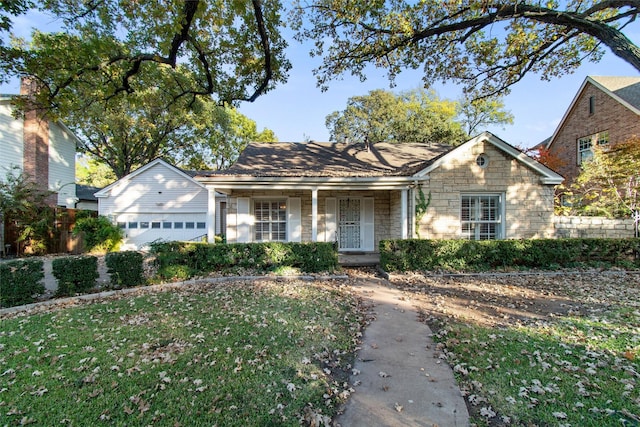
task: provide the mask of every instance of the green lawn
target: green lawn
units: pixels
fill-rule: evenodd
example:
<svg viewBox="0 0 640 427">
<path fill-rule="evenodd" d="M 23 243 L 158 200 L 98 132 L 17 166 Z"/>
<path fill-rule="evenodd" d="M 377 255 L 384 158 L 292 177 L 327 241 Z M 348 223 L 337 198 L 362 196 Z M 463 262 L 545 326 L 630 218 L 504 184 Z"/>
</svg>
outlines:
<svg viewBox="0 0 640 427">
<path fill-rule="evenodd" d="M 347 397 L 350 389 L 344 380 L 351 363 L 361 322 L 358 305 L 352 297 L 331 286 L 297 281 L 285 282 L 263 281 L 217 285 L 198 285 L 165 292 L 151 292 L 143 295 L 109 299 L 74 307 L 53 309 L 46 313 L 1 319 L 0 345 L 0 424 L 77 425 L 265 426 L 272 425 L 299 425 L 301 419 L 323 421 L 334 414 L 337 403 Z"/>
<path fill-rule="evenodd" d="M 526 321 L 504 320 L 500 326 L 481 325 L 471 320 L 452 317 L 436 322 L 436 339 L 454 370 L 460 386 L 472 408 L 473 421 L 478 425 L 501 426 L 640 426 L 640 275 L 567 275 L 551 279 L 504 279 L 493 281 L 478 279 L 476 284 L 486 291 L 497 305 L 506 306 L 506 298 L 500 296 L 499 288 L 524 289 L 531 285 L 546 298 L 562 298 L 561 313 L 550 312 L 544 319 Z M 536 304 L 528 309 L 533 314 L 540 315 Z"/>
</svg>

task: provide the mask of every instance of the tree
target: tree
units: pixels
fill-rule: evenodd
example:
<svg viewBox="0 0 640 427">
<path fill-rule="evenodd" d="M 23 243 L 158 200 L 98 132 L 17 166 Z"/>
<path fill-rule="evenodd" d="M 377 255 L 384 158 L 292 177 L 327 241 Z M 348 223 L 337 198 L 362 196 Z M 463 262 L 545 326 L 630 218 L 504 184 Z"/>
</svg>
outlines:
<svg viewBox="0 0 640 427">
<path fill-rule="evenodd" d="M 514 119 L 513 115 L 509 112 L 504 110 L 504 103 L 500 97 L 484 98 L 467 94 L 464 98 L 459 101 L 458 119 L 467 135 L 471 136 L 482 130 L 481 128 L 488 125 L 512 124 Z"/>
<path fill-rule="evenodd" d="M 258 133 L 256 123 L 231 107 L 221 107 L 208 102 L 197 116 L 203 119 L 195 121 L 197 126 L 194 132 L 192 143 L 185 146 L 174 157 L 177 163 L 186 168 L 197 170 L 219 170 L 227 168 L 234 163 L 249 142 L 276 142 L 277 138 L 273 131 L 265 129 Z"/>
<path fill-rule="evenodd" d="M 117 179 L 115 175 L 108 165 L 89 156 L 81 155 L 76 158 L 76 183 L 95 187 L 102 188 L 112 183 Z"/>
<path fill-rule="evenodd" d="M 290 65 L 283 53 L 288 43 L 280 36 L 282 7 L 279 0 L 222 0 L 218 1 L 192 0 L 135 1 L 127 0 L 80 1 L 76 0 L 33 0 L 35 6 L 59 19 L 63 26 L 60 33 L 39 36 L 43 42 L 36 50 L 23 43 L 15 46 L 17 54 L 9 59 L 0 61 L 4 72 L 10 75 L 33 75 L 43 84 L 40 102 L 64 111 L 69 105 L 77 106 L 72 97 L 79 88 L 100 87 L 105 100 L 123 93 L 129 94 L 145 90 L 146 74 L 160 66 L 168 73 L 176 70 L 175 81 L 170 93 L 173 100 L 213 95 L 215 101 L 231 103 L 240 100 L 252 101 L 286 79 Z M 10 0 L 21 8 L 9 8 L 4 17 L 17 14 L 29 4 L 25 1 Z"/>
<path fill-rule="evenodd" d="M 544 80 L 572 72 L 585 60 L 600 61 L 604 46 L 640 71 L 640 50 L 623 32 L 626 26 L 635 20 L 639 12 L 640 4 L 637 0 L 577 0 L 540 2 L 532 0 L 499 0 L 495 1 L 475 0 L 419 1 L 315 0 L 308 3 L 298 0 L 294 17 L 297 40 L 314 40 L 312 55 L 323 57 L 322 65 L 316 70 L 319 85 L 325 89 L 330 80 L 348 72 L 364 80 L 369 64 L 386 69 L 391 80 L 405 69 L 423 69 L 425 86 L 430 87 L 436 81 L 453 81 L 464 85 L 467 92 L 487 96 L 506 92 L 527 73 L 538 73 Z"/>
<path fill-rule="evenodd" d="M 630 217 L 640 211 L 640 138 L 634 137 L 624 142 L 618 143 L 610 147 L 604 146 L 592 146 L 593 156 L 589 161 L 583 162 L 582 170 L 571 187 L 573 205 L 582 213 L 601 215 L 612 217 Z"/>
<path fill-rule="evenodd" d="M 326 124 L 332 139 L 337 140 L 348 138 L 355 141 L 382 142 L 427 142 L 453 144 L 461 143 L 466 137 L 459 123 L 454 120 L 456 113 L 456 102 L 441 100 L 434 91 L 414 90 L 401 93 L 397 95 L 385 90 L 372 90 L 368 95 L 351 97 L 347 102 L 347 107 L 342 111 L 335 111 L 326 117 Z"/>
<path fill-rule="evenodd" d="M 48 253 L 51 248 L 54 231 L 54 211 L 46 201 L 54 193 L 40 189 L 38 185 L 18 168 L 18 166 L 8 171 L 4 179 L 0 181 L 0 219 L 13 227 L 17 235 L 16 248 L 16 253 L 27 248 L 33 253 L 38 254 Z"/>
</svg>

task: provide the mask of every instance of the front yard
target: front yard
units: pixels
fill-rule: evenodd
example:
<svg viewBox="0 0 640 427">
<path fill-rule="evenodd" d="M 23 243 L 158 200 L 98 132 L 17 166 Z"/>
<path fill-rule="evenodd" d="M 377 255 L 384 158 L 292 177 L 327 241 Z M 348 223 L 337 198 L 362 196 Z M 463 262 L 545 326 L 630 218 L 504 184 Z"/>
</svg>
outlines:
<svg viewBox="0 0 640 427">
<path fill-rule="evenodd" d="M 473 419 L 478 425 L 567 426 L 640 426 L 640 274 L 620 271 L 590 271 L 581 273 L 566 273 L 531 275 L 465 276 L 443 278 L 403 277 L 394 282 L 419 301 L 424 321 L 430 325 L 443 356 L 453 368 Z"/>
<path fill-rule="evenodd" d="M 347 378 L 367 312 L 350 290 L 352 280 L 367 280 L 366 274 L 350 274 L 351 279 L 331 281 L 265 280 L 187 286 L 162 292 L 140 287 L 133 295 L 111 297 L 91 302 L 40 308 L 36 313 L 4 316 L 0 333 L 0 418 L 3 424 L 94 425 L 324 425 L 353 390 Z M 440 356 L 453 367 L 476 425 L 567 426 L 640 426 L 640 274 L 613 270 L 531 275 L 467 276 L 399 276 L 391 280 L 420 306 L 422 318 L 433 330 Z"/>
</svg>

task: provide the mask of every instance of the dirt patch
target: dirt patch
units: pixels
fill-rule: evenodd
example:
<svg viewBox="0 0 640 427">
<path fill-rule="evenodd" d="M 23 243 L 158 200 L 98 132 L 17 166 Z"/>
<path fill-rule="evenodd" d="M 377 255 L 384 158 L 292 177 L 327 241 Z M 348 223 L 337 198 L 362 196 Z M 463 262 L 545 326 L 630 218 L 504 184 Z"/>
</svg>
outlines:
<svg viewBox="0 0 640 427">
<path fill-rule="evenodd" d="M 414 275 L 408 276 L 399 276 L 392 279 L 393 284 L 408 293 L 413 299 L 430 326 L 437 327 L 436 319 L 441 321 L 452 320 L 473 323 L 489 327 L 507 327 L 542 321 L 552 317 L 571 315 L 583 315 L 590 312 L 604 310 L 615 301 L 625 297 L 624 292 L 636 294 L 640 285 L 640 274 L 618 270 L 594 271 L 548 273 L 479 275 L 437 276 Z"/>
</svg>

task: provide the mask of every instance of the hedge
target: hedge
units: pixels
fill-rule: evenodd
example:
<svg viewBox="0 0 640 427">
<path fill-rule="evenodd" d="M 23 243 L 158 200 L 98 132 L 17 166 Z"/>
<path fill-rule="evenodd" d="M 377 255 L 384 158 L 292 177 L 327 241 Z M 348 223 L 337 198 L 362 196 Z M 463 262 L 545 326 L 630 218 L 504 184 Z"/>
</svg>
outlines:
<svg viewBox="0 0 640 427">
<path fill-rule="evenodd" d="M 97 265 L 97 258 L 94 256 L 74 256 L 54 259 L 52 263 L 53 275 L 57 280 L 58 284 L 56 296 L 71 296 L 77 293 L 85 292 L 96 286 L 96 281 L 99 276 Z"/>
<path fill-rule="evenodd" d="M 640 267 L 640 238 L 620 239 L 595 239 L 548 239 L 479 241 L 463 240 L 384 240 L 379 243 L 381 268 L 387 271 L 425 271 L 436 270 L 459 271 L 484 271 L 496 269 L 521 268 L 550 269 L 585 266 L 605 266 Z"/>
<path fill-rule="evenodd" d="M 121 252 L 111 252 L 106 254 L 105 261 L 110 277 L 110 282 L 112 286 L 117 288 L 126 287 L 131 287 L 143 284 L 145 282 L 143 266 L 143 257 L 141 253 L 134 251 L 125 251 Z"/>
<path fill-rule="evenodd" d="M 0 263 L 0 307 L 10 307 L 34 302 L 36 297 L 45 292 L 45 287 L 42 281 L 44 277 L 43 260 L 15 260 L 17 261 L 4 262 Z"/>
<path fill-rule="evenodd" d="M 282 267 L 298 268 L 303 272 L 314 273 L 324 271 L 332 271 L 338 268 L 338 258 L 337 253 L 332 243 L 319 242 L 311 243 L 289 243 L 275 242 L 253 243 L 212 244 L 193 242 L 162 242 L 152 244 L 151 251 L 155 256 L 158 267 L 158 275 L 166 279 L 173 278 L 184 279 L 195 275 L 228 270 L 239 267 L 255 269 L 266 272 Z"/>
</svg>

